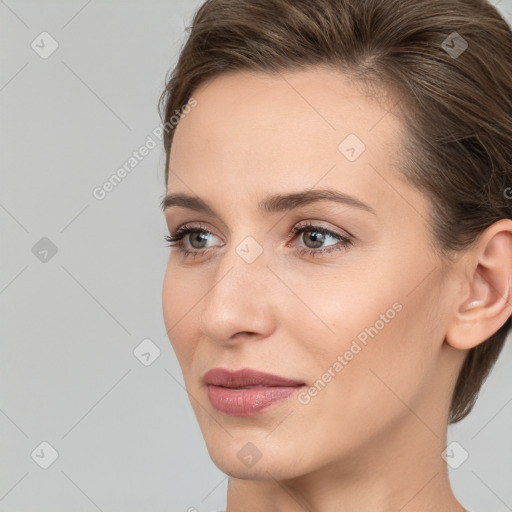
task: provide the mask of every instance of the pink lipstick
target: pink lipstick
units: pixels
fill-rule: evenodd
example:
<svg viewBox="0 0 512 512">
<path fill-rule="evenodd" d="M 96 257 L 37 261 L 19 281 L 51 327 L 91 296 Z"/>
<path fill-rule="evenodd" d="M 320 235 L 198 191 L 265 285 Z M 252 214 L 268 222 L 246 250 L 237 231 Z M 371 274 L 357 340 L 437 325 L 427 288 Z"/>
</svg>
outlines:
<svg viewBox="0 0 512 512">
<path fill-rule="evenodd" d="M 306 384 L 304 382 L 246 368 L 236 371 L 232 371 L 221 368 L 214 368 L 204 374 L 203 379 L 208 389 L 208 397 L 213 407 L 218 411 L 227 415 L 240 416 L 247 416 L 256 414 L 289 397 Z"/>
</svg>

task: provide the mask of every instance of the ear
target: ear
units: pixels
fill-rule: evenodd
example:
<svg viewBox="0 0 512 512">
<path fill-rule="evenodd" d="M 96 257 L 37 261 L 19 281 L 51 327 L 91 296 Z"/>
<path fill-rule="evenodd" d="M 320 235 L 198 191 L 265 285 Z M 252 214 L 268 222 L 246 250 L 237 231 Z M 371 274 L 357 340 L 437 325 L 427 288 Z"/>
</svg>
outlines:
<svg viewBox="0 0 512 512">
<path fill-rule="evenodd" d="M 501 219 L 487 228 L 480 236 L 465 258 L 459 260 L 464 266 L 464 281 L 461 287 L 461 293 L 454 305 L 453 315 L 449 323 L 446 335 L 446 342 L 455 348 L 463 350 L 472 348 L 485 341 L 501 327 L 512 313 L 512 219 Z"/>
</svg>

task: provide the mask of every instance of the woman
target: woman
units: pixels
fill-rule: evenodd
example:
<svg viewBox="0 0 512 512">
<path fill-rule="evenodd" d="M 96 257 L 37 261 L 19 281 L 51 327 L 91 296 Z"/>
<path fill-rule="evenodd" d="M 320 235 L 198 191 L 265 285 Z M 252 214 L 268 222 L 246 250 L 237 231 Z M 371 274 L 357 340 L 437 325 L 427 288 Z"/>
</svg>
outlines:
<svg viewBox="0 0 512 512">
<path fill-rule="evenodd" d="M 495 9 L 482 0 L 210 0 L 197 11 L 189 36 L 160 101 L 166 129 L 166 196 L 162 202 L 172 245 L 163 287 L 163 315 L 208 451 L 215 464 L 229 476 L 227 512 L 358 511 L 465 511 L 450 488 L 447 465 L 468 455 L 460 444 L 446 446 L 447 426 L 469 415 L 482 384 L 500 354 L 512 321 L 512 33 Z"/>
</svg>

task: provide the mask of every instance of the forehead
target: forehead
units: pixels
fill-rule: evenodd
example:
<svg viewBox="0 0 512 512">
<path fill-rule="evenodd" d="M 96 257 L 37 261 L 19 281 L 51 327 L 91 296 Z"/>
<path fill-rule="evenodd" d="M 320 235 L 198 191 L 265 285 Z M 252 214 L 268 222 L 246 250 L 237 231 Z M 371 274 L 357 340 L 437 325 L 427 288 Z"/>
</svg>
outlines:
<svg viewBox="0 0 512 512">
<path fill-rule="evenodd" d="M 310 189 L 316 186 L 332 187 L 350 194 L 363 195 L 368 202 L 383 202 L 382 188 L 391 188 L 386 178 L 398 177 L 396 161 L 401 149 L 402 123 L 393 110 L 393 98 L 382 96 L 368 97 L 361 86 L 348 79 L 338 69 L 312 68 L 307 70 L 276 73 L 260 73 L 240 71 L 223 74 L 201 85 L 193 94 L 198 104 L 178 123 L 170 155 L 168 191 L 209 197 L 218 195 L 219 202 L 227 193 L 241 201 L 268 195 L 268 191 L 281 192 L 291 189 Z"/>
</svg>

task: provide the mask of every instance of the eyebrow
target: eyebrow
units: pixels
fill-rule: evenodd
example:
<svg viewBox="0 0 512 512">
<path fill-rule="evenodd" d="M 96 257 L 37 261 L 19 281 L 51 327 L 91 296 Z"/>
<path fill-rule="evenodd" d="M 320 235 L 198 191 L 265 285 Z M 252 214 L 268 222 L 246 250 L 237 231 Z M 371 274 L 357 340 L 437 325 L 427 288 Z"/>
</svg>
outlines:
<svg viewBox="0 0 512 512">
<path fill-rule="evenodd" d="M 259 210 L 266 213 L 273 213 L 291 210 L 316 202 L 325 200 L 339 203 L 369 212 L 376 215 L 376 211 L 370 206 L 356 198 L 339 191 L 331 189 L 318 189 L 307 191 L 273 195 L 266 198 L 258 203 Z M 163 211 L 172 206 L 178 206 L 197 211 L 198 212 L 218 217 L 215 211 L 203 200 L 196 196 L 191 196 L 181 193 L 168 194 L 161 200 L 161 207 Z"/>
<path fill-rule="evenodd" d="M 356 198 L 337 190 L 329 189 L 318 189 L 301 192 L 294 192 L 287 194 L 277 194 L 266 198 L 258 203 L 259 210 L 266 213 L 272 213 L 292 210 L 296 208 L 320 201 L 332 201 L 356 208 L 377 215 L 376 211 L 370 206 Z M 178 194 L 167 194 L 162 200 L 160 204 L 163 212 L 172 206 L 180 206 L 201 213 L 218 217 L 214 209 L 199 197 L 180 193 Z"/>
</svg>

